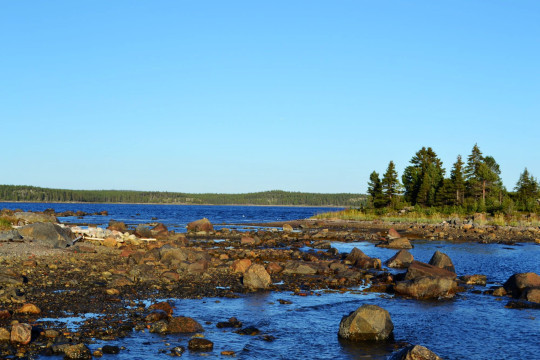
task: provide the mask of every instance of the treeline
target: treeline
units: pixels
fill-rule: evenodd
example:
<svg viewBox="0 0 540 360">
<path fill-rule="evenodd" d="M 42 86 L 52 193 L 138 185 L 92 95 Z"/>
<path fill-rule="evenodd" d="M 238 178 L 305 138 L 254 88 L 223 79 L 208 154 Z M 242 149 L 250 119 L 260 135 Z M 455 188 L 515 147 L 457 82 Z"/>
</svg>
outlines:
<svg viewBox="0 0 540 360">
<path fill-rule="evenodd" d="M 466 213 L 481 212 L 510 214 L 516 211 L 533 212 L 540 212 L 540 189 L 538 181 L 525 168 L 512 192 L 507 190 L 500 177 L 501 171 L 495 159 L 491 156 L 484 156 L 476 143 L 465 163 L 459 154 L 448 176 L 442 162 L 431 147 L 424 147 L 415 154 L 410 161 L 410 165 L 405 168 L 400 180 L 395 169 L 395 164 L 391 161 L 381 179 L 377 172 L 372 172 L 368 184 L 368 207 L 376 209 L 400 209 L 410 206 L 416 206 L 423 209 L 432 208 L 448 213 Z"/>
<path fill-rule="evenodd" d="M 52 202 L 77 202 L 100 203 L 144 203 L 177 204 L 250 205 L 271 205 L 326 206 L 360 206 L 366 203 L 367 199 L 366 195 L 343 193 L 339 194 L 327 194 L 277 191 L 271 191 L 241 194 L 194 194 L 171 192 L 155 192 L 111 190 L 79 190 L 53 189 L 29 186 L 7 185 L 0 185 L 0 201 Z"/>
</svg>

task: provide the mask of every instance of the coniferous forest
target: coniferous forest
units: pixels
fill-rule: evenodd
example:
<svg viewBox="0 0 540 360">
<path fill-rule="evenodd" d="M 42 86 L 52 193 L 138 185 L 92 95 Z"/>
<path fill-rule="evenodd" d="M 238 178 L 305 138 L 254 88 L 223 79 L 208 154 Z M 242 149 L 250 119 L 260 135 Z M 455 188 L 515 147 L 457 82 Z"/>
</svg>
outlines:
<svg viewBox="0 0 540 360">
<path fill-rule="evenodd" d="M 509 214 L 516 212 L 540 212 L 540 188 L 537 179 L 525 168 L 521 174 L 518 181 L 512 189 L 507 189 L 502 182 L 500 175 L 501 171 L 499 165 L 493 157 L 482 153 L 479 147 L 475 144 L 469 156 L 464 160 L 459 154 L 448 175 L 436 153 L 431 147 L 423 147 L 412 157 L 408 166 L 404 170 L 400 180 L 394 164 L 391 160 L 382 178 L 376 171 L 371 173 L 368 184 L 368 198 L 367 209 L 374 209 L 381 213 L 413 206 L 417 209 L 430 209 L 445 213 L 459 213 L 466 214 L 478 212 Z"/>
<path fill-rule="evenodd" d="M 239 194 L 192 194 L 172 192 L 158 192 L 111 190 L 76 190 L 41 188 L 42 187 L 11 185 L 0 185 L 0 201 L 47 202 L 81 202 L 104 203 L 145 203 L 178 204 L 193 204 L 202 205 L 206 204 L 219 205 L 283 205 L 306 206 L 360 206 L 368 200 L 366 195 L 342 193 L 338 194 L 326 194 L 278 191 L 280 190 L 262 192 Z"/>
</svg>

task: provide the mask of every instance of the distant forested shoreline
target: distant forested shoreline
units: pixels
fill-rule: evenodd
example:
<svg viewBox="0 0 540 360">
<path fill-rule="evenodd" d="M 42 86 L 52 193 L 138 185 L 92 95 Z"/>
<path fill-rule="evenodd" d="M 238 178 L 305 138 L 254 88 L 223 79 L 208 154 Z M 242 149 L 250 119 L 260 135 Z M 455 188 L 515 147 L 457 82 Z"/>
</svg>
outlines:
<svg viewBox="0 0 540 360">
<path fill-rule="evenodd" d="M 0 185 L 0 201 L 29 202 L 119 203 L 178 204 L 209 205 L 237 205 L 298 206 L 364 206 L 367 201 L 367 195 L 346 193 L 331 194 L 315 193 L 291 192 L 278 190 L 240 194 L 215 194 L 211 193 L 195 194 L 172 192 L 113 190 L 78 190 L 45 188 L 32 186 L 16 185 Z"/>
</svg>

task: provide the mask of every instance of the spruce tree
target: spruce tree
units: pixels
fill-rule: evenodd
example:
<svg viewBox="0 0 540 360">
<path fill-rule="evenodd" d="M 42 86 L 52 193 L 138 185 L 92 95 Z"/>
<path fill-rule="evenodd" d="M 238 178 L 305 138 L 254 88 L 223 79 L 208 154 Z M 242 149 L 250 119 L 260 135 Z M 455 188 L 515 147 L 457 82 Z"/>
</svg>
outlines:
<svg viewBox="0 0 540 360">
<path fill-rule="evenodd" d="M 464 200 L 465 192 L 465 180 L 463 170 L 463 166 L 464 164 L 462 160 L 461 155 L 458 155 L 457 159 L 452 168 L 450 176 L 451 184 L 452 188 L 455 193 L 455 200 L 454 205 L 462 205 Z"/>
<path fill-rule="evenodd" d="M 386 201 L 383 194 L 382 185 L 381 181 L 377 172 L 373 171 L 370 175 L 370 180 L 368 183 L 368 193 L 370 196 L 370 201 L 371 205 L 375 208 L 380 208 L 386 206 Z"/>
<path fill-rule="evenodd" d="M 538 201 L 537 201 L 540 196 L 540 187 L 538 182 L 528 171 L 526 167 L 523 172 L 520 176 L 518 181 L 515 187 L 516 195 L 517 200 L 520 210 L 530 211 L 534 211 L 538 205 Z"/>
<path fill-rule="evenodd" d="M 437 191 L 439 190 L 443 183 L 445 169 L 442 168 L 442 162 L 437 156 L 430 146 L 427 149 L 424 147 L 417 152 L 410 161 L 411 165 L 406 168 L 402 177 L 403 185 L 405 189 L 405 199 L 414 205 L 419 204 L 427 206 L 435 205 Z"/>
<path fill-rule="evenodd" d="M 382 187 L 386 200 L 388 204 L 393 203 L 397 200 L 396 196 L 400 194 L 401 190 L 401 185 L 399 181 L 397 172 L 394 165 L 393 161 L 390 161 L 387 168 L 382 180 Z"/>
</svg>

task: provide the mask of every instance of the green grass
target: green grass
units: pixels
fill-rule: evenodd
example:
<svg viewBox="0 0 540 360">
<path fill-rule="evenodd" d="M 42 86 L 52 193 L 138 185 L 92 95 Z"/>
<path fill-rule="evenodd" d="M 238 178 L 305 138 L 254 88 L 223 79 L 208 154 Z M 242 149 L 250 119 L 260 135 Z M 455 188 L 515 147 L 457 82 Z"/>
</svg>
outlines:
<svg viewBox="0 0 540 360">
<path fill-rule="evenodd" d="M 0 218 L 0 230 L 8 230 L 12 229 L 12 225 L 10 221 L 9 220 L 4 218 Z"/>
<path fill-rule="evenodd" d="M 459 218 L 463 220 L 468 216 L 457 214 L 444 214 L 432 211 L 423 211 L 419 212 L 415 211 L 410 211 L 403 214 L 393 213 L 385 213 L 377 214 L 372 210 L 364 211 L 356 209 L 347 209 L 339 211 L 322 213 L 316 215 L 311 219 L 328 220 L 341 220 L 364 221 L 372 221 L 376 220 L 384 222 L 401 223 L 432 224 L 440 223 L 446 220 Z M 497 215 L 484 219 L 474 221 L 482 225 L 512 226 L 531 227 L 536 227 L 540 226 L 540 220 L 536 214 L 530 214 L 526 216 L 520 214 L 512 215 L 495 214 Z"/>
</svg>

